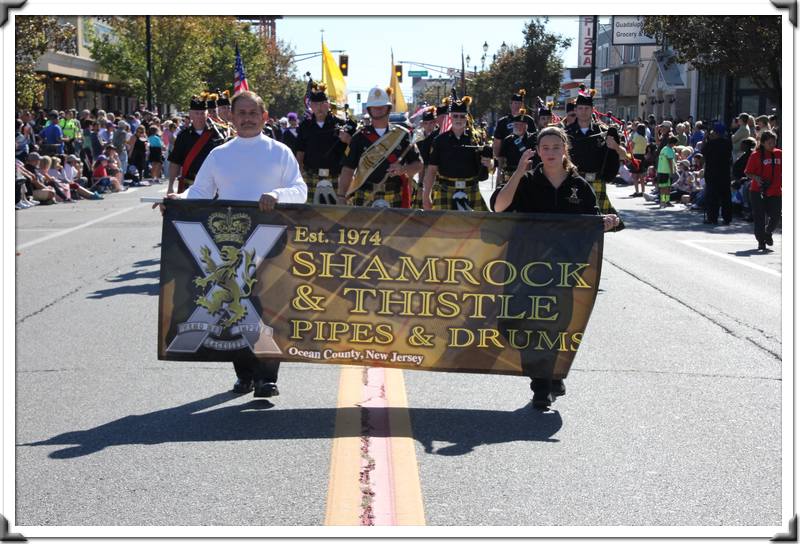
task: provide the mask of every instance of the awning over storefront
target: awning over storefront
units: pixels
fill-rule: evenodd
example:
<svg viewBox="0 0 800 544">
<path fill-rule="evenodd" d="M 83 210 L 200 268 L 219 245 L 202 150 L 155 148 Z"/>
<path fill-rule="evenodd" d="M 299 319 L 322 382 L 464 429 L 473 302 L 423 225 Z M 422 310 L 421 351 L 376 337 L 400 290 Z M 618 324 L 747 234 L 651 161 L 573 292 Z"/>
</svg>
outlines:
<svg viewBox="0 0 800 544">
<path fill-rule="evenodd" d="M 685 84 L 681 76 L 677 60 L 674 54 L 670 52 L 663 52 L 657 51 L 652 54 L 655 60 L 662 79 L 668 86 L 675 87 L 683 87 Z"/>
</svg>

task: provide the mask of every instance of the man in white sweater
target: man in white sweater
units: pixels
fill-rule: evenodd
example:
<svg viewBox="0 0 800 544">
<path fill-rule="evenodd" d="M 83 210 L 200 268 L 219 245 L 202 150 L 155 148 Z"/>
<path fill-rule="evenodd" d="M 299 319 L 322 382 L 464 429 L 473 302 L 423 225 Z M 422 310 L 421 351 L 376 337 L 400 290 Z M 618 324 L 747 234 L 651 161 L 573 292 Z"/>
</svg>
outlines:
<svg viewBox="0 0 800 544">
<path fill-rule="evenodd" d="M 277 203 L 306 203 L 307 187 L 301 175 L 297 161 L 289 147 L 264 135 L 261 131 L 267 116 L 263 101 L 256 93 L 245 91 L 234 96 L 231 102 L 232 121 L 237 131 L 237 137 L 213 149 L 203 163 L 192 185 L 182 193 L 169 193 L 166 198 L 175 199 L 212 199 L 216 195 L 222 200 L 256 201 L 262 211 L 271 211 Z M 254 389 L 254 397 L 271 397 L 279 394 L 276 384 L 279 366 L 279 361 L 260 361 L 246 348 L 234 356 L 233 363 L 237 378 L 233 388 L 234 393 L 246 393 Z"/>
</svg>

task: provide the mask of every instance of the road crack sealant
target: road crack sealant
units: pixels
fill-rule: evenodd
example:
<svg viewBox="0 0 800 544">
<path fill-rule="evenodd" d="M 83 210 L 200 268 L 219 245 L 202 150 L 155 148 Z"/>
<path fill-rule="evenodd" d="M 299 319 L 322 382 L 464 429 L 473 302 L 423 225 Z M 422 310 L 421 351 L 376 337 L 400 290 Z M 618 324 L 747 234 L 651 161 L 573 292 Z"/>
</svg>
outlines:
<svg viewBox="0 0 800 544">
<path fill-rule="evenodd" d="M 737 332 L 714 317 L 707 315 L 702 311 L 640 276 L 624 268 L 618 264 L 604 257 L 604 261 L 619 270 L 625 273 L 694 313 L 722 329 L 726 333 L 734 337 L 748 342 L 771 356 L 778 361 L 782 361 L 781 354 L 769 348 L 762 345 L 749 336 Z M 771 338 L 764 333 L 764 331 L 750 324 L 745 323 L 713 307 L 708 308 L 730 319 L 746 329 L 760 333 L 767 338 Z"/>
<path fill-rule="evenodd" d="M 47 304 L 39 309 L 27 315 L 16 321 L 17 326 L 30 318 L 40 314 L 49 308 L 80 291 L 80 290 L 85 289 L 83 285 L 77 287 Z"/>
<path fill-rule="evenodd" d="M 38 315 L 57 304 L 85 289 L 89 289 L 86 283 L 75 288 L 46 304 L 37 310 L 21 318 L 15 322 L 16 325 L 20 325 L 25 321 L 30 318 Z M 93 279 L 99 280 L 107 278 L 113 274 L 119 275 L 120 271 L 120 266 L 115 266 L 114 268 L 97 276 Z"/>
<path fill-rule="evenodd" d="M 362 391 L 362 400 L 358 404 L 360 411 L 360 452 L 359 487 L 361 495 L 358 518 L 360 526 L 379 526 L 395 525 L 397 520 L 394 499 L 395 489 L 392 462 L 390 422 L 388 414 L 389 406 L 386 385 L 386 369 L 365 367 L 361 373 Z"/>
<path fill-rule="evenodd" d="M 360 420 L 361 424 L 360 443 L 361 466 L 359 474 L 359 480 L 361 495 L 359 522 L 362 526 L 374 526 L 375 517 L 373 509 L 373 504 L 375 497 L 372 481 L 372 474 L 376 468 L 375 459 L 370 455 L 371 437 L 374 430 L 370 422 L 370 409 L 364 406 L 365 402 L 372 400 L 372 396 L 360 404 Z M 362 385 L 366 388 L 369 384 L 369 367 L 364 367 L 362 371 Z"/>
</svg>

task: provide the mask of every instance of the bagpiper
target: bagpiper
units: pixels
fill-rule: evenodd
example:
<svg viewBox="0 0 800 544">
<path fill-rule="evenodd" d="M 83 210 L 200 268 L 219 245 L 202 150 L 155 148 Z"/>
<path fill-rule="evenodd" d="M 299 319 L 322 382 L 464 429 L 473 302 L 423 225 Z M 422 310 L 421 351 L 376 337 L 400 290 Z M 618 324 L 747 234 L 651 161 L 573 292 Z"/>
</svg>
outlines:
<svg viewBox="0 0 800 544">
<path fill-rule="evenodd" d="M 552 107 L 555 106 L 553 102 L 544 103 L 538 96 L 539 105 L 538 112 L 536 122 L 537 127 L 537 131 L 543 129 L 547 127 L 551 124 L 553 115 L 552 111 Z"/>
<path fill-rule="evenodd" d="M 469 106 L 472 100 L 469 95 L 458 99 L 453 88 L 449 109 L 451 125 L 450 130 L 438 135 L 433 142 L 430 154 L 430 163 L 426 168 L 423 186 L 423 209 L 473 211 L 486 211 L 487 209 L 479 189 L 479 182 L 488 178 L 489 170 L 492 166 L 491 149 L 480 145 L 469 118 Z"/>
<path fill-rule="evenodd" d="M 601 214 L 610 214 L 619 215 L 608 199 L 605 185 L 616 177 L 619 171 L 620 160 L 627 158 L 626 150 L 620 145 L 618 132 L 615 127 L 610 127 L 593 121 L 593 97 L 597 90 L 593 89 L 587 91 L 585 85 L 581 84 L 580 89 L 575 105 L 576 121 L 566 127 L 566 132 L 570 140 L 570 158 L 578 169 L 580 176 L 590 183 L 595 192 Z M 618 231 L 624 229 L 624 224 L 620 218 L 619 225 L 614 229 Z"/>
<path fill-rule="evenodd" d="M 212 110 L 209 115 L 212 121 L 218 126 L 220 133 L 227 138 L 234 136 L 236 133 L 232 123 L 231 114 L 230 92 L 227 89 L 222 91 L 217 88 L 216 110 Z"/>
<path fill-rule="evenodd" d="M 225 141 L 215 125 L 208 119 L 206 93 L 199 96 L 193 96 L 190 101 L 189 113 L 190 125 L 182 130 L 176 137 L 174 146 L 169 156 L 169 174 L 168 193 L 174 192 L 174 180 L 178 179 L 178 193 L 182 192 L 192 184 L 197 173 L 210 151 Z"/>
<path fill-rule="evenodd" d="M 225 125 L 221 123 L 221 119 L 219 117 L 217 103 L 219 96 L 217 93 L 205 92 L 206 106 L 208 117 L 208 121 L 214 125 L 222 137 L 227 140 L 230 136 Z"/>
<path fill-rule="evenodd" d="M 510 114 L 499 119 L 496 124 L 493 135 L 493 143 L 492 145 L 495 157 L 498 157 L 499 152 L 503 139 L 511 133 L 513 128 L 513 118 L 519 114 L 519 110 L 524 106 L 524 102 L 527 91 L 524 89 L 520 89 L 513 94 L 510 100 Z M 531 117 L 527 131 L 532 133 L 536 133 L 536 123 Z"/>
<path fill-rule="evenodd" d="M 350 137 L 347 131 L 341 130 L 343 123 L 333 115 L 325 84 L 313 83 L 309 95 L 309 105 L 313 115 L 305 120 L 299 125 L 296 143 L 296 156 L 308 188 L 308 203 L 319 204 L 336 204 L 336 193 L 337 179 L 341 170 L 341 162 Z"/>
<path fill-rule="evenodd" d="M 575 102 L 571 100 L 567 100 L 565 104 L 565 115 L 563 119 L 559 123 L 562 128 L 566 129 L 566 127 L 572 124 L 576 119 L 575 106 Z"/>
<path fill-rule="evenodd" d="M 373 87 L 370 91 L 365 105 L 372 123 L 354 134 L 345 152 L 337 190 L 340 204 L 346 203 L 349 199 L 352 205 L 397 208 L 402 207 L 402 195 L 403 177 L 410 178 L 421 171 L 422 165 L 410 131 L 400 125 L 389 124 L 389 114 L 391 110 L 390 88 Z"/>
<path fill-rule="evenodd" d="M 423 111 L 421 124 L 422 136 L 416 143 L 423 166 L 423 174 L 430 161 L 430 152 L 433 141 L 439 133 L 439 128 L 436 123 L 437 115 L 437 106 L 430 106 Z M 415 186 L 414 191 L 412 208 L 422 209 L 423 178 Z"/>
<path fill-rule="evenodd" d="M 504 179 L 508 179 L 512 176 L 516 169 L 524 151 L 528 149 L 535 149 L 537 141 L 537 133 L 528 132 L 528 128 L 532 119 L 528 116 L 525 107 L 519 109 L 519 114 L 512 118 L 512 133 L 505 137 L 501 145 L 499 158 L 501 158 L 504 165 Z M 542 161 L 538 154 L 532 158 L 532 166 L 534 167 Z"/>
</svg>

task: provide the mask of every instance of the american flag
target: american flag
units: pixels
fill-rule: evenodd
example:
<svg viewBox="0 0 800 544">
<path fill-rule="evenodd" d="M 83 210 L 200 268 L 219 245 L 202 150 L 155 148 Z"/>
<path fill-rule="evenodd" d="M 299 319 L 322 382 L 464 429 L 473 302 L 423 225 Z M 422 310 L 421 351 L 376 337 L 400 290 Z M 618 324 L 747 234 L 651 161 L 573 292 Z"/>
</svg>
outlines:
<svg viewBox="0 0 800 544">
<path fill-rule="evenodd" d="M 442 125 L 440 128 L 440 133 L 445 133 L 451 129 L 452 123 L 449 114 L 444 117 L 444 119 Z"/>
<path fill-rule="evenodd" d="M 249 91 L 249 86 L 246 77 L 242 60 L 238 46 L 236 43 L 234 76 L 234 95 L 242 91 Z"/>
</svg>

